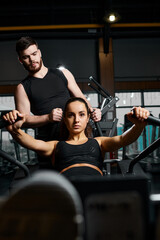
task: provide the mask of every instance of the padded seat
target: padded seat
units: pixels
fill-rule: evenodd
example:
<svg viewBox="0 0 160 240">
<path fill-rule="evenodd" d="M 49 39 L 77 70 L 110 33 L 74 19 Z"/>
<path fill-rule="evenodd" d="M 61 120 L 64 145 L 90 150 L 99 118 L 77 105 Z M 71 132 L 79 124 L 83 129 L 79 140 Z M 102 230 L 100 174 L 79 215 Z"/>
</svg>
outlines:
<svg viewBox="0 0 160 240">
<path fill-rule="evenodd" d="M 40 171 L 35 173 L 32 177 L 26 179 L 17 186 L 15 191 L 6 201 L 0 211 L 0 239 L 33 240 L 33 239 L 42 240 L 62 240 L 66 239 L 73 240 L 71 239 L 78 240 L 82 239 L 83 231 L 83 214 L 81 201 L 78 193 L 72 184 L 63 176 L 53 171 Z"/>
</svg>

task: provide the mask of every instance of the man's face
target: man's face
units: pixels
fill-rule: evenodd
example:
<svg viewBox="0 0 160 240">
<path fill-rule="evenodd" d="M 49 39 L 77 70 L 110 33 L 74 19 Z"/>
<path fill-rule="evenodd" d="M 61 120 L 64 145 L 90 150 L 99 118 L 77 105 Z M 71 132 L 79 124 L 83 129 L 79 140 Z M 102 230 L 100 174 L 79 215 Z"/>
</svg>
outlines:
<svg viewBox="0 0 160 240">
<path fill-rule="evenodd" d="M 36 45 L 32 45 L 30 46 L 25 50 L 21 51 L 20 54 L 19 59 L 21 63 L 22 63 L 24 67 L 29 73 L 33 74 L 37 72 L 41 69 L 42 65 L 41 53 L 39 49 L 38 49 Z"/>
</svg>

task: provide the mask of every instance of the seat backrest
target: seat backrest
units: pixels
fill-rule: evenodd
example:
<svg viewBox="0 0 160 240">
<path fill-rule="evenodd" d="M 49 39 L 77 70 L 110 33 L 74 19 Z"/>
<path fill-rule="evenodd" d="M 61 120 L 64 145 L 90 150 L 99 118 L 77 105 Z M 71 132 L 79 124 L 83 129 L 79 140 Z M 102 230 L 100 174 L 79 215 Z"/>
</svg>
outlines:
<svg viewBox="0 0 160 240">
<path fill-rule="evenodd" d="M 57 240 L 67 239 L 71 240 L 74 239 L 80 240 L 83 233 L 83 211 L 81 201 L 78 193 L 73 185 L 64 177 L 53 171 L 41 171 L 36 173 L 31 177 L 21 182 L 21 183 L 11 195 L 0 210 L 0 239 L 33 240 L 31 239 L 44 240 L 48 240 L 52 239 Z"/>
<path fill-rule="evenodd" d="M 87 240 L 106 239 L 114 240 L 121 239 L 126 240 L 130 239 L 143 240 L 145 239 L 144 232 L 145 234 L 144 221 L 142 214 L 142 203 L 140 195 L 136 192 L 129 191 L 131 192 L 120 192 L 96 194 L 89 197 L 86 201 L 86 210 L 85 208 L 86 216 L 86 220 Z"/>
<path fill-rule="evenodd" d="M 149 198 L 150 184 L 146 175 L 141 176 L 132 174 L 128 174 L 124 176 L 120 174 L 114 175 L 99 177 L 101 176 L 96 176 L 87 178 L 79 179 L 72 179 L 72 182 L 76 188 L 79 193 L 82 200 L 84 206 L 85 224 L 85 235 L 87 240 L 107 239 L 112 240 L 122 239 L 125 240 L 131 239 L 142 240 L 146 240 L 149 233 L 150 205 Z"/>
</svg>

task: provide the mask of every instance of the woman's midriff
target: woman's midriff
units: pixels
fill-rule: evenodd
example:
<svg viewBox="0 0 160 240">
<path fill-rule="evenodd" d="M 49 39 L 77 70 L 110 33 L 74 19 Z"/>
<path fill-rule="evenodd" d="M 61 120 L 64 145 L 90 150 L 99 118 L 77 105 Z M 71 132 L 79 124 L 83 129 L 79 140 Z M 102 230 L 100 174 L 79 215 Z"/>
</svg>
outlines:
<svg viewBox="0 0 160 240">
<path fill-rule="evenodd" d="M 60 173 L 62 173 L 72 168 L 77 167 L 89 167 L 94 169 L 98 171 L 99 171 L 99 172 L 103 177 L 103 173 L 102 172 L 98 167 L 91 164 L 85 163 L 77 163 L 79 164 L 74 164 L 63 169 Z"/>
</svg>

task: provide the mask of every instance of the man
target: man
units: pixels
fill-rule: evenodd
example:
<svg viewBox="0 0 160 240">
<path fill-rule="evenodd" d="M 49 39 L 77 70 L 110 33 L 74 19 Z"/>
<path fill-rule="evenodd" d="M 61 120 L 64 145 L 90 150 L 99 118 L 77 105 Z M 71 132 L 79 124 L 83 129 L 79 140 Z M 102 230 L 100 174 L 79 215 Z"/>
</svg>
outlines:
<svg viewBox="0 0 160 240">
<path fill-rule="evenodd" d="M 95 109 L 93 110 L 89 102 L 88 102 L 78 86 L 73 76 L 69 70 L 65 69 L 61 70 L 57 69 L 50 69 L 43 65 L 41 52 L 36 41 L 30 37 L 22 37 L 17 41 L 16 45 L 16 49 L 20 62 L 28 72 L 28 76 L 17 86 L 15 93 L 15 101 L 16 109 L 22 113 L 26 114 L 26 120 L 23 127 L 34 127 L 38 128 L 37 138 L 47 141 L 52 140 L 58 139 L 59 135 L 59 127 L 63 112 L 64 105 L 69 98 L 71 96 L 84 98 L 88 103 L 91 112 L 91 116 L 94 121 L 99 121 L 101 118 L 101 113 L 100 109 Z M 33 114 L 32 116 L 31 111 Z"/>
</svg>

